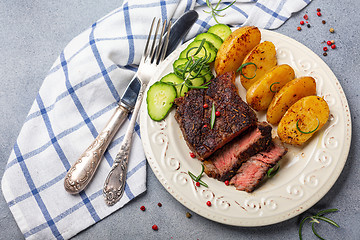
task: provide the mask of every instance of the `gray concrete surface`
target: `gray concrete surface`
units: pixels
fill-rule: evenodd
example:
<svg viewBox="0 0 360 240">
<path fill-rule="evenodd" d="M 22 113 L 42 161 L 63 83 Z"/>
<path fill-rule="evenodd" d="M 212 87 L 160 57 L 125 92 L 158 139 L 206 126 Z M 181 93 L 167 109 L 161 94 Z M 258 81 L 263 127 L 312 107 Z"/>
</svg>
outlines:
<svg viewBox="0 0 360 240">
<path fill-rule="evenodd" d="M 0 1 L 0 20 L 1 24 L 0 45 L 0 127 L 0 176 L 2 176 L 12 147 L 39 88 L 48 71 L 60 52 L 70 40 L 87 28 L 95 21 L 120 5 L 121 1 L 107 0 L 108 1 L 82 0 L 74 1 L 66 0 L 60 1 L 48 0 L 20 1 Z M 309 211 L 327 208 L 338 208 L 340 212 L 330 215 L 340 225 L 339 229 L 323 223 L 317 227 L 319 233 L 328 239 L 360 239 L 360 179 L 359 175 L 360 165 L 358 158 L 360 154 L 359 133 L 360 126 L 359 122 L 360 104 L 359 97 L 360 53 L 359 29 L 360 17 L 360 1 L 346 0 L 314 0 L 309 6 L 294 16 L 276 31 L 293 38 L 304 44 L 316 53 L 327 63 L 339 80 L 347 97 L 351 112 L 353 131 L 351 148 L 345 168 L 333 188 Z M 185 214 L 188 210 L 171 196 L 162 186 L 149 167 L 147 179 L 147 192 L 137 198 L 118 211 L 73 238 L 76 239 L 298 239 L 298 226 L 302 215 L 275 225 L 253 228 L 234 227 L 220 224 L 206 219 L 194 213 L 191 219 L 186 218 Z M 2 195 L 0 195 L 0 239 L 22 239 L 23 237 Z M 311 28 L 298 32 L 296 28 L 305 13 L 311 14 Z M 322 57 L 323 40 L 336 40 L 337 49 L 329 52 L 328 56 Z M 316 239 L 308 225 L 304 230 L 304 239 Z M 315 14 L 317 8 L 321 8 L 322 18 L 316 18 Z M 151 227 L 155 222 L 159 227 L 159 232 L 152 231 Z M 138 211 L 141 205 L 147 205 L 147 212 Z M 336 32 L 330 36 L 328 30 L 332 26 Z M 326 25 L 320 24 L 323 18 L 327 21 Z M 162 209 L 157 206 L 158 201 L 163 204 Z"/>
</svg>

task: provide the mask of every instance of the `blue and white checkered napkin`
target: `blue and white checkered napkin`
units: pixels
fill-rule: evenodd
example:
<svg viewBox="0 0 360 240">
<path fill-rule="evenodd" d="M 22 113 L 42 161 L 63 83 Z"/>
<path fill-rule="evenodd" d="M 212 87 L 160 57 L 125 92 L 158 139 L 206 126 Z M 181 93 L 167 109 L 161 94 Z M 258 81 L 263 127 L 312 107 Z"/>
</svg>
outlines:
<svg viewBox="0 0 360 240">
<path fill-rule="evenodd" d="M 70 195 L 64 190 L 63 181 L 67 171 L 103 128 L 111 115 L 125 88 L 136 70 L 148 31 L 148 24 L 154 16 L 175 20 L 185 11 L 195 8 L 200 16 L 187 38 L 192 38 L 197 34 L 205 31 L 216 22 L 205 10 L 209 10 L 205 0 L 128 0 L 122 6 L 96 22 L 87 30 L 72 40 L 60 54 L 42 85 L 11 153 L 2 182 L 2 189 L 7 202 L 25 238 L 32 239 L 67 239 L 109 215 L 146 190 L 146 161 L 142 148 L 138 125 L 136 131 L 129 167 L 124 197 L 114 207 L 107 207 L 102 196 L 102 189 L 104 181 L 121 143 L 127 122 L 122 127 L 106 153 L 93 180 L 87 188 L 78 195 Z M 221 22 L 237 26 L 244 25 L 255 25 L 259 27 L 271 29 L 279 27 L 295 12 L 306 6 L 311 0 L 238 0 L 236 4 L 221 13 L 226 15 L 217 19 Z M 230 4 L 232 0 L 221 3 L 219 7 L 223 8 Z"/>
</svg>

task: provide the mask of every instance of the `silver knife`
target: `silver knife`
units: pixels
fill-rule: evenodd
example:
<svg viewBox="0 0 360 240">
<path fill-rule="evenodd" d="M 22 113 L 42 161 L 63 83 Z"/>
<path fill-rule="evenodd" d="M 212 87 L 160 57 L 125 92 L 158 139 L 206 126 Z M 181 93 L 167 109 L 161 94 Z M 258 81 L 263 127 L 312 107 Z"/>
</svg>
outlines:
<svg viewBox="0 0 360 240">
<path fill-rule="evenodd" d="M 64 184 L 65 190 L 72 194 L 78 193 L 84 189 L 92 179 L 101 160 L 109 144 L 128 115 L 134 108 L 140 88 L 140 82 L 135 76 L 130 82 L 121 98 L 119 103 L 115 111 L 103 130 L 99 134 L 97 137 L 68 171 L 65 177 Z M 167 56 L 176 49 L 179 44 L 187 34 L 192 26 L 198 18 L 198 12 L 191 10 L 184 13 L 172 26 L 170 30 L 169 43 L 166 55 Z"/>
</svg>

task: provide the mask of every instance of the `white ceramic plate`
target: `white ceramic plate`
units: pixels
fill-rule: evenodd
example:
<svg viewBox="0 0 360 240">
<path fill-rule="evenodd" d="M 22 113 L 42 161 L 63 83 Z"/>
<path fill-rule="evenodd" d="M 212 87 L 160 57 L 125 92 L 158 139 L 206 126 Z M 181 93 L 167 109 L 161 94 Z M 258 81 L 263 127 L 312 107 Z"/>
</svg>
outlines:
<svg viewBox="0 0 360 240">
<path fill-rule="evenodd" d="M 280 162 L 281 168 L 277 175 L 263 184 L 251 194 L 242 191 L 238 191 L 232 186 L 225 186 L 224 183 L 208 177 L 204 174 L 202 180 L 208 184 L 210 188 L 197 187 L 187 173 L 189 170 L 197 176 L 201 170 L 201 162 L 189 156 L 189 150 L 184 140 L 180 129 L 174 118 L 174 110 L 161 122 L 152 121 L 148 116 L 145 101 L 143 101 L 140 118 L 140 127 L 143 145 L 148 162 L 158 179 L 170 194 L 189 209 L 206 218 L 225 224 L 240 226 L 261 226 L 280 222 L 296 216 L 311 207 L 325 195 L 333 185 L 342 171 L 347 158 L 351 140 L 351 122 L 350 113 L 346 97 L 337 79 L 331 70 L 318 56 L 305 46 L 294 40 L 278 33 L 262 30 L 262 41 L 266 40 L 271 41 L 276 45 L 278 64 L 289 64 L 296 71 L 296 77 L 305 76 L 313 76 L 317 83 L 317 95 L 324 97 L 330 108 L 330 120 L 304 147 L 289 147 L 289 152 Z M 171 54 L 160 67 L 149 86 L 166 74 L 172 71 L 172 64 L 187 44 L 184 44 Z M 236 78 L 240 94 L 245 100 L 245 90 Z M 265 115 L 258 115 L 259 120 L 265 120 Z M 211 208 L 206 205 L 207 200 L 212 202 Z M 274 127 L 273 136 L 277 133 Z"/>
</svg>

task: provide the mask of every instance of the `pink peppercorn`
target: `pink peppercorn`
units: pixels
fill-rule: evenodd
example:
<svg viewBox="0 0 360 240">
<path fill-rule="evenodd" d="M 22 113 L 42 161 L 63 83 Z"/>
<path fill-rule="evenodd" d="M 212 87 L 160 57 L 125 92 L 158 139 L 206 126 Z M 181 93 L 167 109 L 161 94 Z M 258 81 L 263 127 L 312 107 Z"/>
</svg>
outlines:
<svg viewBox="0 0 360 240">
<path fill-rule="evenodd" d="M 210 207 L 212 205 L 211 202 L 212 201 L 208 201 L 207 200 L 206 205 Z"/>
<path fill-rule="evenodd" d="M 328 51 L 328 48 L 326 47 L 323 48 L 324 51 Z"/>
<path fill-rule="evenodd" d="M 332 47 L 330 48 L 335 49 L 336 47 L 336 45 L 334 44 L 330 46 Z"/>
</svg>

